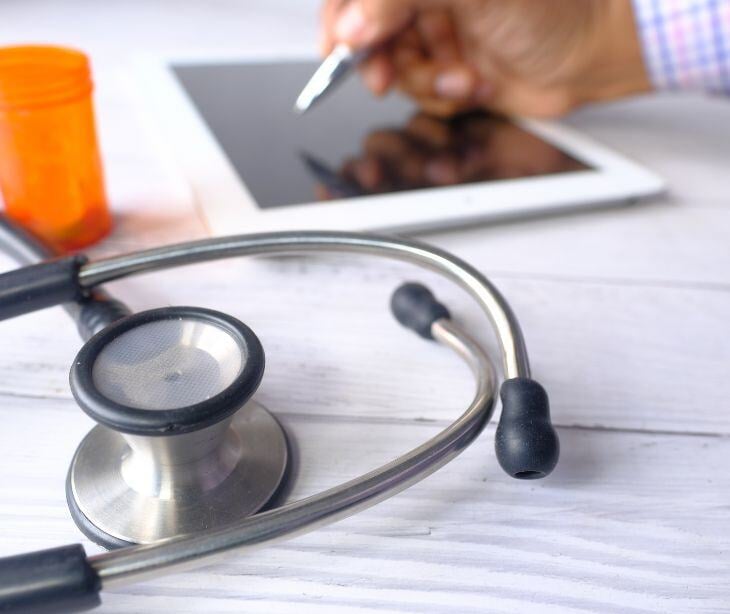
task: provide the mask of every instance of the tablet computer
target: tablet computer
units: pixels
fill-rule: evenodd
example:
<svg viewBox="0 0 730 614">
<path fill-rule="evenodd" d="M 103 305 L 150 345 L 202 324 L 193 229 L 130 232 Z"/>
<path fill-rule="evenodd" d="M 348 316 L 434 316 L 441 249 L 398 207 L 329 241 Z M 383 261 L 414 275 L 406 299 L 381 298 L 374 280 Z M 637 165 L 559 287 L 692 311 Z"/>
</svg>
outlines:
<svg viewBox="0 0 730 614">
<path fill-rule="evenodd" d="M 169 58 L 145 63 L 142 71 L 145 105 L 153 110 L 152 118 L 194 193 L 203 218 L 213 234 L 295 229 L 328 229 L 414 231 L 591 206 L 648 196 L 663 190 L 663 181 L 648 170 L 559 123 L 497 117 L 480 111 L 445 120 L 423 114 L 406 98 L 394 93 L 378 100 L 353 76 L 305 115 L 295 114 L 292 103 L 319 63 L 315 61 L 287 60 L 267 61 Z"/>
</svg>

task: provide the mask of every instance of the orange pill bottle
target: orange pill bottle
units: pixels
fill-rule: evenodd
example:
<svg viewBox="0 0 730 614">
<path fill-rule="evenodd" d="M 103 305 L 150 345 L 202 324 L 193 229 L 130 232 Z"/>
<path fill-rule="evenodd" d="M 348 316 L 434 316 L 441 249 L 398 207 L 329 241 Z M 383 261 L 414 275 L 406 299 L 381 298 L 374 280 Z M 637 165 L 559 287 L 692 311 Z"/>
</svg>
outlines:
<svg viewBox="0 0 730 614">
<path fill-rule="evenodd" d="M 19 46 L 0 48 L 0 191 L 8 216 L 22 225 L 51 247 L 61 252 L 79 249 L 96 241 L 109 232 L 111 225 L 96 134 L 91 96 L 93 85 L 87 56 L 75 50 L 50 46 Z"/>
</svg>

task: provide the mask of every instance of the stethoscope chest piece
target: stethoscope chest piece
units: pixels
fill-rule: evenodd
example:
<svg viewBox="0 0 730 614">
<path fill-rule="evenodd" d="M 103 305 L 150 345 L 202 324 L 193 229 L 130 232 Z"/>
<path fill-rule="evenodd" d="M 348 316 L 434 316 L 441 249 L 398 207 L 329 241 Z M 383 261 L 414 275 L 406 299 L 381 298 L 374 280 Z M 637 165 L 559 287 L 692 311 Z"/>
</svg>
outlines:
<svg viewBox="0 0 730 614">
<path fill-rule="evenodd" d="M 288 453 L 285 433 L 275 418 L 261 405 L 250 400 L 263 375 L 264 355 L 260 342 L 249 328 L 232 317 L 205 309 L 180 307 L 142 312 L 116 322 L 89 340 L 79 353 L 71 371 L 71 388 L 80 406 L 98 423 L 78 446 L 68 473 L 66 492 L 70 511 L 79 528 L 92 540 L 110 548 L 135 543 L 148 543 L 169 537 L 224 527 L 261 509 L 279 488 L 285 474 Z"/>
</svg>

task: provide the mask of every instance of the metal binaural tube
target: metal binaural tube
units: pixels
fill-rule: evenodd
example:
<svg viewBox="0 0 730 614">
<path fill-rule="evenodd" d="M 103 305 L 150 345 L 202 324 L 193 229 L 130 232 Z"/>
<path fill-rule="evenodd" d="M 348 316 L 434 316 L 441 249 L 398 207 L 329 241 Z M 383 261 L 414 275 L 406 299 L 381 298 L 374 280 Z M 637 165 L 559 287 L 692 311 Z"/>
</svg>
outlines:
<svg viewBox="0 0 730 614">
<path fill-rule="evenodd" d="M 434 271 L 452 280 L 471 294 L 489 318 L 495 328 L 501 348 L 505 379 L 530 377 L 529 361 L 522 332 L 510 307 L 497 289 L 476 269 L 462 260 L 442 250 L 413 241 L 399 238 L 357 233 L 337 232 L 304 232 L 300 231 L 221 237 L 170 245 L 88 263 L 82 267 L 79 276 L 79 283 L 86 288 L 134 274 L 234 256 L 287 254 L 317 251 L 358 253 L 394 259 L 416 264 Z"/>
<path fill-rule="evenodd" d="M 79 333 L 85 341 L 112 322 L 131 314 L 130 310 L 121 302 L 111 297 L 103 290 L 97 288 L 87 298 L 79 302 L 64 303 L 63 307 L 70 317 L 76 322 Z M 33 265 L 54 258 L 55 254 L 38 240 L 4 215 L 0 214 L 0 245 L 3 251 L 21 265 Z"/>
<path fill-rule="evenodd" d="M 4 215 L 0 215 L 0 242 L 3 252 L 20 264 L 25 265 L 35 264 L 46 259 L 53 257 L 51 250 L 42 244 L 42 243 Z"/>
<path fill-rule="evenodd" d="M 440 343 L 450 348 L 468 364 L 475 376 L 476 392 L 468 409 L 453 423 L 430 440 L 395 460 L 367 474 L 316 495 L 246 519 L 226 528 L 177 537 L 156 543 L 125 548 L 91 557 L 88 561 L 98 575 L 104 589 L 208 563 L 219 557 L 237 550 L 248 550 L 303 533 L 351 515 L 393 495 L 431 474 L 465 449 L 479 434 L 491 417 L 495 400 L 495 376 L 491 362 L 479 345 L 450 320 L 439 320 L 432 325 L 432 336 Z"/>
</svg>

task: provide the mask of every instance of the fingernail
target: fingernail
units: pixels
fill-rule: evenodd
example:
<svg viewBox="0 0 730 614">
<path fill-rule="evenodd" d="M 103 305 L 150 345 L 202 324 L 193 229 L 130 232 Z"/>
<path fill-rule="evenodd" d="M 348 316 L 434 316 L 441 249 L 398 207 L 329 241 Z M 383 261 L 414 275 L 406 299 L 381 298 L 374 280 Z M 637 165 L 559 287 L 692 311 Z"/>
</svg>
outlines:
<svg viewBox="0 0 730 614">
<path fill-rule="evenodd" d="M 335 34 L 338 40 L 350 42 L 354 42 L 362 33 L 366 25 L 365 17 L 361 3 L 357 0 L 351 0 L 350 4 L 347 5 L 335 23 Z"/>
<path fill-rule="evenodd" d="M 461 70 L 453 70 L 442 73 L 435 78 L 434 89 L 439 96 L 450 99 L 461 99 L 469 97 L 472 92 L 472 79 L 469 74 Z"/>
</svg>

